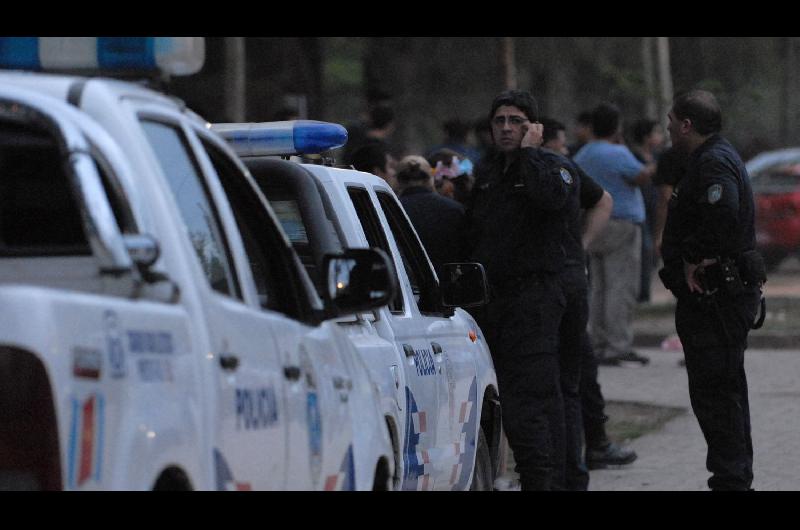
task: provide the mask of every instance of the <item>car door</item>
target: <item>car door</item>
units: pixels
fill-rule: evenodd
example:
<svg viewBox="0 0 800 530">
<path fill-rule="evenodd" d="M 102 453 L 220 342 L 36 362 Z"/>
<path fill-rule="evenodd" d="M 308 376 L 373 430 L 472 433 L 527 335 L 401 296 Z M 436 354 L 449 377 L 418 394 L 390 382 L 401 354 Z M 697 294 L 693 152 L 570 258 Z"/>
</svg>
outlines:
<svg viewBox="0 0 800 530">
<path fill-rule="evenodd" d="M 402 258 L 403 265 L 416 297 L 410 309 L 415 314 L 413 319 L 391 318 L 393 327 L 405 336 L 419 334 L 421 344 L 430 349 L 438 369 L 438 384 L 440 409 L 438 432 L 440 457 L 436 461 L 438 479 L 435 488 L 462 490 L 467 488 L 472 474 L 476 452 L 480 402 L 477 395 L 476 347 L 471 337 L 469 324 L 453 311 L 442 306 L 437 278 L 424 249 L 396 197 L 389 190 L 374 189 L 381 213 L 390 232 L 387 236 L 393 239 Z"/>
<path fill-rule="evenodd" d="M 141 127 L 157 159 L 175 201 L 176 211 L 186 230 L 186 255 L 196 257 L 195 269 L 199 280 L 194 292 L 198 293 L 213 351 L 207 352 L 207 362 L 216 364 L 216 413 L 212 415 L 216 442 L 213 450 L 217 490 L 282 489 L 286 484 L 288 427 L 284 377 L 275 337 L 285 330 L 273 313 L 252 310 L 244 300 L 242 271 L 234 259 L 234 254 L 242 255 L 242 242 L 223 220 L 230 215 L 218 199 L 220 194 L 213 180 L 206 177 L 190 145 L 188 131 L 176 121 L 162 115 L 140 114 Z"/>
<path fill-rule="evenodd" d="M 244 160 L 257 184 L 266 197 L 310 277 L 322 296 L 323 277 L 322 258 L 325 254 L 342 252 L 344 238 L 331 202 L 324 189 L 304 167 L 288 161 L 261 158 Z M 359 318 L 352 316 L 337 319 L 338 325 L 356 348 L 371 374 L 373 383 L 379 386 L 384 414 L 391 418 L 397 432 L 405 398 L 402 383 L 403 376 L 400 371 L 394 344 L 379 336 L 373 325 L 374 316 L 365 314 Z M 336 367 L 338 363 L 327 361 L 324 366 L 329 370 Z M 345 376 L 352 380 L 352 372 Z"/>
<path fill-rule="evenodd" d="M 403 490 L 430 490 L 444 480 L 443 470 L 437 465 L 449 449 L 440 429 L 446 404 L 441 401 L 442 357 L 435 358 L 432 346 L 426 339 L 422 323 L 414 317 L 411 306 L 415 303 L 406 278 L 404 282 L 403 264 L 398 262 L 398 252 L 389 245 L 390 234 L 385 233 L 373 201 L 367 189 L 361 186 L 349 185 L 348 191 L 370 246 L 380 248 L 394 257 L 400 284 L 397 295 L 389 307 L 388 322 L 396 348 L 403 353 L 402 366 L 405 381 L 404 396 L 405 419 L 403 449 Z"/>
<path fill-rule="evenodd" d="M 296 255 L 292 252 L 269 212 L 266 203 L 262 202 L 241 171 L 208 134 L 198 130 L 200 142 L 220 180 L 244 243 L 245 267 L 249 270 L 257 297 L 253 310 L 272 319 L 276 325 L 275 344 L 285 383 L 285 397 L 288 419 L 287 476 L 286 489 L 352 490 L 355 486 L 352 442 L 354 434 L 349 399 L 353 384 L 349 359 L 333 341 L 326 329 L 302 323 L 313 320 L 308 313 L 312 306 L 322 310 L 321 301 L 312 294 L 313 286 L 300 268 Z"/>
</svg>

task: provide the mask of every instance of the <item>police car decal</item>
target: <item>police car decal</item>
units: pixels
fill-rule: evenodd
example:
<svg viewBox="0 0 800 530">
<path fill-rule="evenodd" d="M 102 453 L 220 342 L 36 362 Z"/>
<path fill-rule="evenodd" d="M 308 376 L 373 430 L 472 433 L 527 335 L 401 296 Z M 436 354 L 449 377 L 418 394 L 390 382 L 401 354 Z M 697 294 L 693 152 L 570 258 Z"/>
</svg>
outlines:
<svg viewBox="0 0 800 530">
<path fill-rule="evenodd" d="M 72 348 L 73 366 L 73 376 L 80 378 L 93 379 L 97 380 L 101 378 L 102 360 L 102 354 L 98 349 L 76 346 Z"/>
<path fill-rule="evenodd" d="M 125 353 L 121 333 L 119 329 L 119 319 L 116 313 L 112 310 L 106 310 L 103 316 L 103 323 L 105 331 L 106 343 L 108 353 L 111 377 L 115 379 L 125 378 L 126 374 Z"/>
<path fill-rule="evenodd" d="M 250 491 L 252 488 L 250 483 L 237 482 L 234 478 L 230 468 L 221 452 L 216 447 L 213 451 L 216 476 L 216 487 L 218 491 Z"/>
<path fill-rule="evenodd" d="M 410 389 L 406 386 L 406 435 L 404 457 L 404 473 L 403 490 L 424 491 L 433 489 L 433 481 L 431 475 L 432 465 L 427 450 L 418 450 L 421 441 L 428 435 L 426 427 L 426 412 L 419 410 L 413 394 Z"/>
<path fill-rule="evenodd" d="M 458 457 L 458 463 L 453 466 L 450 482 L 453 490 L 464 490 L 469 482 L 476 453 L 476 447 L 477 395 L 477 379 L 473 378 L 468 395 L 468 400 L 460 404 L 458 422 L 463 425 L 461 432 L 461 441 L 455 444 L 455 453 Z"/>
<path fill-rule="evenodd" d="M 90 481 L 99 482 L 101 478 L 104 434 L 104 425 L 105 399 L 101 393 L 92 393 L 84 398 L 73 397 L 71 401 L 71 421 L 68 451 L 68 483 L 70 488 L 78 488 Z"/>
<path fill-rule="evenodd" d="M 344 457 L 338 473 L 330 476 L 326 477 L 324 488 L 325 491 L 351 491 L 355 490 L 354 471 L 354 464 L 353 447 L 350 445 Z"/>
<path fill-rule="evenodd" d="M 155 359 L 147 359 L 141 359 L 137 361 L 137 366 L 140 379 L 144 382 L 174 382 L 173 367 L 170 360 L 157 358 Z"/>
<path fill-rule="evenodd" d="M 417 375 L 424 376 L 436 374 L 436 367 L 433 356 L 430 350 L 424 348 L 415 350 L 413 354 L 414 364 L 416 368 Z"/>
<path fill-rule="evenodd" d="M 708 188 L 707 193 L 707 198 L 709 203 L 714 204 L 720 200 L 722 196 L 722 186 L 719 184 L 713 184 Z"/>
<path fill-rule="evenodd" d="M 299 348 L 300 367 L 303 374 L 306 388 L 306 419 L 309 438 L 310 466 L 312 482 L 315 486 L 319 481 L 322 465 L 322 417 L 319 408 L 316 378 L 313 369 L 313 365 L 304 346 L 302 344 Z"/>
<path fill-rule="evenodd" d="M 235 395 L 236 425 L 237 430 L 257 430 L 271 427 L 278 423 L 278 406 L 274 387 L 264 387 L 255 389 L 245 388 L 236 388 Z"/>
<path fill-rule="evenodd" d="M 130 352 L 136 354 L 142 353 L 163 354 L 170 354 L 174 353 L 173 342 L 173 338 L 171 333 L 163 331 L 135 330 L 131 330 L 127 332 Z"/>
</svg>

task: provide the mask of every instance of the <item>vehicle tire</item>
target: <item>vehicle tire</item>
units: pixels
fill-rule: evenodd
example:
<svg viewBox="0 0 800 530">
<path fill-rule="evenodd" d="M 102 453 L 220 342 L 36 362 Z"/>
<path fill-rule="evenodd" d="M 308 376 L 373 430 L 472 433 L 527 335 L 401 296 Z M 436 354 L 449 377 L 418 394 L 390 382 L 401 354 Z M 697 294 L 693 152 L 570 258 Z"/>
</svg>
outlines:
<svg viewBox="0 0 800 530">
<path fill-rule="evenodd" d="M 494 482 L 490 450 L 483 432 L 482 428 L 479 428 L 478 435 L 476 455 L 472 483 L 470 489 L 472 491 L 492 491 Z"/>
</svg>

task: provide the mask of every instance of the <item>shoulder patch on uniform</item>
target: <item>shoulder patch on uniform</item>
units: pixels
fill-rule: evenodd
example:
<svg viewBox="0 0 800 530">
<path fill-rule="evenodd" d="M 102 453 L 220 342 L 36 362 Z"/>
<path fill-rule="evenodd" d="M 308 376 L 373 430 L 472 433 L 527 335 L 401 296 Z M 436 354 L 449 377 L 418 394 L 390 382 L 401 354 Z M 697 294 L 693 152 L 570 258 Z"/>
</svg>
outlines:
<svg viewBox="0 0 800 530">
<path fill-rule="evenodd" d="M 710 204 L 714 204 L 719 201 L 722 196 L 722 184 L 713 184 L 708 188 L 707 193 L 707 199 Z"/>
<path fill-rule="evenodd" d="M 573 178 L 569 171 L 566 168 L 562 167 L 560 169 L 560 174 L 562 179 L 566 184 L 571 185 L 573 182 Z"/>
</svg>

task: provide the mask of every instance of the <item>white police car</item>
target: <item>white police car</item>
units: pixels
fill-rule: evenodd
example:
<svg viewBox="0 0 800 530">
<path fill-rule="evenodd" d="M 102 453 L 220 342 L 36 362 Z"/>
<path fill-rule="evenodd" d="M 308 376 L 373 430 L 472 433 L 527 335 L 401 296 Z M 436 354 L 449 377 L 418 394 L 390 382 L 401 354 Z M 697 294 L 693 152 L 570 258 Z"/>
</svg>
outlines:
<svg viewBox="0 0 800 530">
<path fill-rule="evenodd" d="M 387 307 L 339 322 L 360 351 L 381 391 L 381 404 L 391 431 L 397 459 L 396 487 L 406 490 L 442 490 L 491 489 L 498 467 L 501 442 L 501 422 L 496 377 L 488 347 L 475 320 L 462 308 L 483 303 L 487 298 L 485 277 L 480 264 L 452 264 L 445 267 L 444 277 L 439 280 L 418 237 L 397 198 L 383 179 L 359 171 L 274 159 L 275 155 L 320 153 L 346 143 L 346 131 L 339 125 L 321 122 L 299 121 L 264 124 L 217 124 L 213 126 L 236 150 L 269 200 L 318 289 L 326 287 L 318 272 L 322 256 L 345 247 L 368 247 L 380 249 L 392 256 L 399 277 L 398 294 Z"/>
<path fill-rule="evenodd" d="M 394 268 L 382 255 L 360 250 L 324 257 L 327 300 L 321 301 L 266 200 L 234 153 L 202 120 L 175 101 L 135 84 L 111 80 L 24 72 L 0 73 L 0 346 L 0 489 L 237 489 L 387 489 L 394 473 L 392 447 L 377 394 L 366 367 L 341 327 L 329 319 L 384 305 L 391 296 Z M 193 38 L 0 39 L 0 64 L 14 68 L 107 66 L 168 67 L 172 56 L 184 73 L 197 66 L 202 43 Z"/>
</svg>

